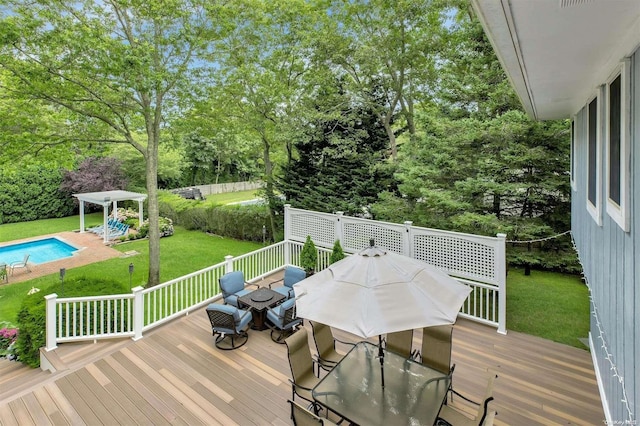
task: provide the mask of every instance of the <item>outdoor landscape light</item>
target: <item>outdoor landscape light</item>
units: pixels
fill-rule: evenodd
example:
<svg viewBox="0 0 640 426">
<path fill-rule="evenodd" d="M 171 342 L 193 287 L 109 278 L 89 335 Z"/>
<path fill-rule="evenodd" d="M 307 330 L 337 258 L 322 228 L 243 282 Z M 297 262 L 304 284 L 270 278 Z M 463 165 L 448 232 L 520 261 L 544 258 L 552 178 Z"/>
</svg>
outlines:
<svg viewBox="0 0 640 426">
<path fill-rule="evenodd" d="M 66 268 L 60 268 L 59 275 L 60 275 L 61 285 L 61 293 L 64 297 L 64 277 L 66 273 Z"/>
<path fill-rule="evenodd" d="M 128 268 L 129 272 L 130 282 L 129 289 L 131 290 L 132 275 L 134 270 L 134 264 L 132 263 L 130 263 Z"/>
</svg>

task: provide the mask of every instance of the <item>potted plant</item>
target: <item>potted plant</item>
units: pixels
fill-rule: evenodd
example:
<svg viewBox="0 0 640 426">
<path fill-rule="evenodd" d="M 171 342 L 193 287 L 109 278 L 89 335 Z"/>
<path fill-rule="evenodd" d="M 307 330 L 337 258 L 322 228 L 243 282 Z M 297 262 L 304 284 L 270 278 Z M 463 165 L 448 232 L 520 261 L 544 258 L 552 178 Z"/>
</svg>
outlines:
<svg viewBox="0 0 640 426">
<path fill-rule="evenodd" d="M 300 254 L 300 265 L 305 271 L 308 276 L 312 275 L 315 271 L 316 266 L 317 262 L 317 251 L 315 245 L 311 239 L 312 238 L 308 235 L 306 239 L 305 243 Z"/>
<path fill-rule="evenodd" d="M 340 260 L 344 259 L 345 256 L 343 251 L 339 240 L 336 240 L 334 244 L 330 258 L 330 264 L 332 264 L 339 261 Z"/>
</svg>

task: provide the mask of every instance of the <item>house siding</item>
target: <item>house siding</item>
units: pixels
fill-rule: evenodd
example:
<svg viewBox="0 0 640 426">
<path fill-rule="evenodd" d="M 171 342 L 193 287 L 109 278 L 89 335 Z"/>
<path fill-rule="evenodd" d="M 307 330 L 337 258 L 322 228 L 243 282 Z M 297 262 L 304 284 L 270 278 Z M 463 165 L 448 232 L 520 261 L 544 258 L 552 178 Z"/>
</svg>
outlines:
<svg viewBox="0 0 640 426">
<path fill-rule="evenodd" d="M 618 424 L 640 424 L 637 411 L 640 404 L 640 371 L 636 361 L 640 355 L 640 255 L 640 49 L 631 56 L 630 71 L 631 108 L 630 121 L 630 221 L 629 232 L 624 232 L 620 227 L 606 212 L 606 118 L 606 108 L 599 108 L 600 163 L 601 177 L 599 184 L 603 200 L 598 207 L 601 219 L 599 226 L 587 210 L 587 186 L 588 176 L 587 103 L 574 117 L 575 139 L 575 187 L 572 193 L 572 227 L 574 239 L 591 293 L 591 331 L 592 351 L 599 374 L 599 381 L 609 416 L 608 420 Z M 604 106 L 605 98 L 604 89 L 598 88 L 600 96 L 598 102 Z"/>
</svg>

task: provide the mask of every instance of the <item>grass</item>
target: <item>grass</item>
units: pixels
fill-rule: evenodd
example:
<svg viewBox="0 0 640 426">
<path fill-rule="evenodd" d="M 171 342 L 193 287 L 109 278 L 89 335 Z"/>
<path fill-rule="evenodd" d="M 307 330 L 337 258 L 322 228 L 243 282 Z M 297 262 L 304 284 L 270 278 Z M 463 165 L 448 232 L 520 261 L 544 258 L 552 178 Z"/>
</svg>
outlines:
<svg viewBox="0 0 640 426">
<path fill-rule="evenodd" d="M 0 242 L 13 241 L 13 240 L 33 237 L 60 232 L 72 231 L 80 229 L 80 217 L 78 215 L 61 218 L 47 219 L 25 222 L 0 224 Z M 103 212 L 85 214 L 85 227 L 95 226 L 103 223 Z"/>
<path fill-rule="evenodd" d="M 589 300 L 588 289 L 578 276 L 550 272 L 532 271 L 530 276 L 525 276 L 523 270 L 517 269 L 510 269 L 507 279 L 507 329 L 545 338 L 551 340 L 584 349 L 585 347 L 579 339 L 588 337 L 589 327 Z"/>
<path fill-rule="evenodd" d="M 238 202 L 251 200 L 256 198 L 260 198 L 257 190 L 245 190 L 247 191 L 228 192 L 230 193 L 213 194 L 206 197 L 206 201 L 221 204 L 237 203 Z"/>
</svg>

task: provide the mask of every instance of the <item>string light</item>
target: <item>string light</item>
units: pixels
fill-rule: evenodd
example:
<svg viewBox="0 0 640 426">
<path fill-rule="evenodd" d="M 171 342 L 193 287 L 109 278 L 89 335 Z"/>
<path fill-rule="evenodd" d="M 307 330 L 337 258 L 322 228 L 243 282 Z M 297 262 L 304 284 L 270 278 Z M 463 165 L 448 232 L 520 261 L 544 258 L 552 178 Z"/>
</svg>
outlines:
<svg viewBox="0 0 640 426">
<path fill-rule="evenodd" d="M 602 343 L 600 347 L 605 354 L 605 359 L 609 362 L 612 375 L 615 379 L 617 379 L 622 389 L 622 397 L 621 401 L 624 405 L 628 414 L 628 419 L 625 424 L 635 425 L 634 417 L 626 391 L 624 381 L 624 377 L 620 375 L 614 360 L 613 358 L 613 354 L 609 352 L 604 336 L 605 336 L 599 317 L 598 312 L 594 298 L 592 289 L 583 271 L 582 277 L 589 291 L 589 297 L 593 310 L 590 312 L 595 321 L 598 333 L 596 340 L 599 339 Z M 584 267 L 580 258 L 580 255 L 572 235 L 571 239 L 573 247 L 576 253 L 582 270 L 584 271 Z M 622 424 L 622 422 L 618 422 L 617 423 Z"/>
<path fill-rule="evenodd" d="M 562 233 L 556 235 L 538 239 L 532 240 L 523 241 L 519 240 L 507 240 L 506 243 L 509 243 L 520 244 L 541 242 L 557 238 L 565 235 L 571 233 L 571 231 L 569 230 Z"/>
</svg>

